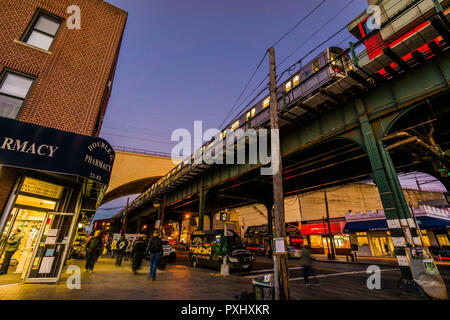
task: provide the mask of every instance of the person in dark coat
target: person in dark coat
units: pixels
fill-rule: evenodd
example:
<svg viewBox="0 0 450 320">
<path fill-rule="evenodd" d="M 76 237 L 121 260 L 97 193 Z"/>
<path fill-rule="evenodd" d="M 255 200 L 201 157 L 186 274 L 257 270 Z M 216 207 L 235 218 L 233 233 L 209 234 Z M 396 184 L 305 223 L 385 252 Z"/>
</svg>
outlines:
<svg viewBox="0 0 450 320">
<path fill-rule="evenodd" d="M 99 230 L 95 231 L 94 236 L 90 238 L 86 244 L 85 248 L 86 252 L 86 271 L 92 273 L 93 271 L 94 266 L 98 258 L 101 254 L 101 252 L 103 248 L 103 241 L 101 236 L 101 232 L 102 231 Z"/>
<path fill-rule="evenodd" d="M 150 253 L 150 268 L 149 277 L 151 277 L 153 281 L 156 277 L 156 272 L 158 264 L 159 256 L 163 253 L 163 249 L 161 241 L 158 234 L 156 233 L 154 237 L 150 241 L 148 250 Z"/>
<path fill-rule="evenodd" d="M 20 229 L 16 228 L 13 232 L 12 234 L 7 241 L 5 248 L 5 253 L 3 262 L 0 268 L 0 275 L 6 275 L 10 264 L 10 261 L 15 252 L 17 251 L 20 245 L 23 235 Z"/>
<path fill-rule="evenodd" d="M 315 277 L 315 273 L 312 264 L 313 260 L 310 253 L 310 247 L 308 246 L 304 246 L 301 253 L 300 264 L 302 265 L 303 269 L 303 273 L 304 281 L 306 286 L 309 286 L 310 284 L 308 277 L 310 275 Z M 317 279 L 315 279 L 315 283 L 317 284 L 319 283 Z"/>
<path fill-rule="evenodd" d="M 114 263 L 118 266 L 121 266 L 122 260 L 125 254 L 128 244 L 128 242 L 123 234 L 122 234 L 116 244 L 116 263 Z"/>
<path fill-rule="evenodd" d="M 131 253 L 132 259 L 132 270 L 134 274 L 136 274 L 140 267 L 144 258 L 146 253 L 147 243 L 145 237 L 138 237 L 135 242 Z"/>
</svg>

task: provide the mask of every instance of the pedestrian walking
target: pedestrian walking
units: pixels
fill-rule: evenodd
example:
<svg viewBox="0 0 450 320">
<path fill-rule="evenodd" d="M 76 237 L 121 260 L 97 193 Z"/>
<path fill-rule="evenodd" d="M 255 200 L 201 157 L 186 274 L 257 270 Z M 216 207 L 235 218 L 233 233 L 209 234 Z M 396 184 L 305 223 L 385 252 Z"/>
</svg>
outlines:
<svg viewBox="0 0 450 320">
<path fill-rule="evenodd" d="M 134 238 L 130 238 L 130 240 L 128 244 L 125 252 L 124 259 L 126 261 L 128 261 L 131 255 L 132 250 L 134 243 Z"/>
<path fill-rule="evenodd" d="M 135 275 L 139 269 L 141 265 L 146 253 L 147 243 L 145 237 L 140 237 L 138 238 L 137 238 L 134 244 L 131 255 L 132 257 L 132 270 Z"/>
<path fill-rule="evenodd" d="M 310 251 L 310 247 L 308 246 L 304 246 L 301 253 L 300 264 L 302 265 L 303 269 L 303 273 L 304 281 L 306 286 L 309 286 L 310 284 L 308 277 L 309 275 L 311 276 L 315 276 L 315 272 L 313 266 L 312 267 L 313 262 Z M 314 283 L 319 284 L 318 280 L 316 278 Z"/>
<path fill-rule="evenodd" d="M 114 258 L 117 252 L 117 244 L 118 240 L 116 239 L 112 241 L 111 246 L 111 258 Z"/>
<path fill-rule="evenodd" d="M 122 234 L 117 242 L 116 246 L 117 248 L 116 255 L 117 255 L 116 259 L 116 263 L 114 263 L 118 266 L 121 266 L 122 260 L 125 254 L 128 244 L 128 242 L 123 234 Z"/>
<path fill-rule="evenodd" d="M 94 236 L 90 238 L 86 244 L 85 248 L 86 252 L 86 271 L 92 273 L 95 264 L 102 251 L 103 247 L 103 243 L 100 230 L 96 230 L 98 231 L 95 231 Z"/>
<path fill-rule="evenodd" d="M 19 247 L 23 236 L 20 229 L 16 228 L 13 232 L 12 234 L 7 241 L 5 248 L 5 253 L 3 262 L 0 268 L 0 275 L 4 275 L 7 274 L 10 263 L 10 261 L 12 257 Z"/>
<path fill-rule="evenodd" d="M 158 233 L 155 233 L 155 235 L 151 240 L 148 247 L 148 251 L 150 252 L 150 262 L 149 279 L 151 276 L 152 280 L 155 280 L 156 276 L 156 272 L 160 255 L 163 253 L 163 249 L 162 245 L 161 240 Z"/>
</svg>

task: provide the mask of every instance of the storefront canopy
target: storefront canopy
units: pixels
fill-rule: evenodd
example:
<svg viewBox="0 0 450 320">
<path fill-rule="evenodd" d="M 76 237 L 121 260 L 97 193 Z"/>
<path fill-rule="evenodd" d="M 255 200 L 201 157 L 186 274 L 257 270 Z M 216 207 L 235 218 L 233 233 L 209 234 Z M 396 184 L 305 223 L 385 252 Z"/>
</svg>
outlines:
<svg viewBox="0 0 450 320">
<path fill-rule="evenodd" d="M 77 134 L 52 128 L 40 126 L 11 119 L 0 117 L 0 165 L 45 171 L 79 176 L 107 185 L 109 181 L 114 160 L 115 152 L 108 142 L 100 138 Z"/>
<path fill-rule="evenodd" d="M 386 220 L 370 220 L 366 221 L 363 221 L 349 222 L 345 224 L 344 231 L 346 233 L 358 232 L 377 231 L 384 231 L 388 230 L 388 228 Z"/>
<path fill-rule="evenodd" d="M 344 228 L 345 233 L 359 232 L 378 231 L 388 231 L 387 221 L 383 219 L 373 220 L 350 222 L 347 222 Z M 435 229 L 448 228 L 450 225 L 450 220 L 441 219 L 433 217 L 424 216 L 416 218 L 421 229 Z"/>
</svg>

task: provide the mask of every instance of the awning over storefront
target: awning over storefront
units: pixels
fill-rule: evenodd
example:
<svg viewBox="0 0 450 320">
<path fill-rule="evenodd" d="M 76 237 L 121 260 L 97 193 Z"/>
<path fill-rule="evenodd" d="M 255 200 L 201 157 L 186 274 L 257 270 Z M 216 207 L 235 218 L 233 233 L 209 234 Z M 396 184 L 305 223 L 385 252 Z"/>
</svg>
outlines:
<svg viewBox="0 0 450 320">
<path fill-rule="evenodd" d="M 73 175 L 83 177 L 99 183 L 108 185 L 114 160 L 115 152 L 108 142 L 100 138 L 77 134 L 52 128 L 40 126 L 11 119 L 0 117 L 0 165 L 31 169 Z"/>
<path fill-rule="evenodd" d="M 387 223 L 385 219 L 381 220 L 371 220 L 365 221 L 349 222 L 345 224 L 344 231 L 346 233 L 358 232 L 377 231 L 387 231 L 388 229 Z"/>
<path fill-rule="evenodd" d="M 322 222 L 318 223 L 306 224 L 302 224 L 301 229 L 301 234 L 304 235 L 324 234 L 328 234 L 329 233 L 328 224 L 327 222 L 324 223 Z M 330 223 L 331 229 L 331 233 L 334 234 L 338 234 L 343 233 L 344 230 L 343 230 L 345 223 L 344 221 L 341 221 L 337 222 L 332 222 Z"/>
<path fill-rule="evenodd" d="M 351 222 L 347 222 L 344 228 L 345 233 L 359 232 L 378 231 L 385 231 L 389 230 L 386 220 L 382 219 L 376 220 L 359 221 Z M 444 229 L 450 227 L 450 221 L 433 217 L 424 216 L 416 218 L 421 229 Z"/>
</svg>

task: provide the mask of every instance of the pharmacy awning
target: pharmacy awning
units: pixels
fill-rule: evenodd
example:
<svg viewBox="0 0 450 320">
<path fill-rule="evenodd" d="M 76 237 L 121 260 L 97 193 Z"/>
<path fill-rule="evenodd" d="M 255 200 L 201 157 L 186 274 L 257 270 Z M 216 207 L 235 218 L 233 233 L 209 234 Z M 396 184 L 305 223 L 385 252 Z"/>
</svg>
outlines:
<svg viewBox="0 0 450 320">
<path fill-rule="evenodd" d="M 385 231 L 389 230 L 386 220 L 382 219 L 377 220 L 357 221 L 351 222 L 347 222 L 344 228 L 345 233 L 361 232 L 376 231 Z M 417 218 L 418 224 L 421 229 L 444 229 L 450 227 L 450 220 L 441 219 L 434 217 L 422 216 Z"/>
<path fill-rule="evenodd" d="M 108 185 L 115 156 L 115 152 L 108 142 L 101 138 L 78 134 L 6 118 L 0 116 L 0 165 L 73 175 L 83 177 L 99 183 Z"/>
</svg>

